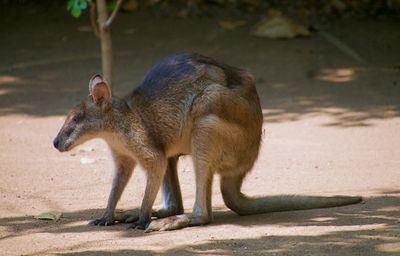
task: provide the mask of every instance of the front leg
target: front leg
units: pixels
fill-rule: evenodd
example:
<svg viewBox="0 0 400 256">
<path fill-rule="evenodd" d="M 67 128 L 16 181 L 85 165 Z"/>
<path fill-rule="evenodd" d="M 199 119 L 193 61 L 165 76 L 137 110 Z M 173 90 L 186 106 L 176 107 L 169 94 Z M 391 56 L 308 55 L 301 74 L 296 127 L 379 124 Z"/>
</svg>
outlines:
<svg viewBox="0 0 400 256">
<path fill-rule="evenodd" d="M 177 171 L 177 165 L 178 157 L 176 156 L 168 159 L 168 166 L 165 174 L 163 180 L 161 188 L 163 204 L 159 206 L 154 207 L 152 213 L 152 217 L 161 218 L 183 214 L 184 210 L 183 207 L 182 198 L 178 176 Z M 123 212 L 115 216 L 117 221 L 128 223 L 136 222 L 139 218 L 140 213 L 140 209 L 136 209 Z"/>
<path fill-rule="evenodd" d="M 163 158 L 159 158 L 153 161 L 149 164 L 149 162 L 145 167 L 147 174 L 147 180 L 145 192 L 140 211 L 139 216 L 139 220 L 131 224 L 129 228 L 142 229 L 146 229 L 148 226 L 151 220 L 153 210 L 152 209 L 155 200 L 167 168 L 167 161 L 162 159 Z"/>
<path fill-rule="evenodd" d="M 110 193 L 106 210 L 101 218 L 90 221 L 89 224 L 93 225 L 104 226 L 113 225 L 115 220 L 114 217 L 114 211 L 123 191 L 125 188 L 132 174 L 135 164 L 134 160 L 129 157 L 120 155 L 113 153 L 113 156 L 115 164 L 115 170 L 112 184 L 112 188 Z"/>
</svg>

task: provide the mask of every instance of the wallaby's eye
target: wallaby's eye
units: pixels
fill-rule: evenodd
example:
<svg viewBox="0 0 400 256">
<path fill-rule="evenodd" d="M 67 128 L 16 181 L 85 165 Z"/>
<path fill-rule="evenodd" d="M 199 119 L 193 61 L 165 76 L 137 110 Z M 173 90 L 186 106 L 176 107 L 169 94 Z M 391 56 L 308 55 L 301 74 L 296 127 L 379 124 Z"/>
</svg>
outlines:
<svg viewBox="0 0 400 256">
<path fill-rule="evenodd" d="M 82 115 L 81 114 L 77 114 L 73 116 L 72 121 L 76 123 L 80 122 L 82 119 Z"/>
</svg>

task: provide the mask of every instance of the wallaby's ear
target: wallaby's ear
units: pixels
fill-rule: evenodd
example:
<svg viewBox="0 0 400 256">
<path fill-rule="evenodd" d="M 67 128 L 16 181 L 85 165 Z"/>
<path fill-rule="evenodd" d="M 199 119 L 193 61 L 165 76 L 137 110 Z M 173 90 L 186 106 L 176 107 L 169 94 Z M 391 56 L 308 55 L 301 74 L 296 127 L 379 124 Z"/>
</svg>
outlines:
<svg viewBox="0 0 400 256">
<path fill-rule="evenodd" d="M 108 85 L 101 75 L 95 75 L 90 79 L 89 86 L 89 92 L 91 96 L 92 96 L 95 103 L 104 110 L 108 105 L 109 104 L 109 100 L 111 97 L 111 91 Z"/>
</svg>

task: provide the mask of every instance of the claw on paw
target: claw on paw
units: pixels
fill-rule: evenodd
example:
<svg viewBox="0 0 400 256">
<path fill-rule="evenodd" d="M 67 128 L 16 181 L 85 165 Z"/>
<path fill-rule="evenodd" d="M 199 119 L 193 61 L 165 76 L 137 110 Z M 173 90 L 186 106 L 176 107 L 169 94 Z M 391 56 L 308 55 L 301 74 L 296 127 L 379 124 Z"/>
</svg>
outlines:
<svg viewBox="0 0 400 256">
<path fill-rule="evenodd" d="M 89 225 L 100 226 L 109 226 L 114 225 L 114 220 L 112 220 L 108 218 L 99 218 L 101 219 L 96 219 L 89 222 Z"/>
<path fill-rule="evenodd" d="M 135 229 L 146 230 L 149 225 L 149 223 L 144 221 L 137 221 L 133 223 L 127 226 L 129 227 L 126 229 Z"/>
</svg>

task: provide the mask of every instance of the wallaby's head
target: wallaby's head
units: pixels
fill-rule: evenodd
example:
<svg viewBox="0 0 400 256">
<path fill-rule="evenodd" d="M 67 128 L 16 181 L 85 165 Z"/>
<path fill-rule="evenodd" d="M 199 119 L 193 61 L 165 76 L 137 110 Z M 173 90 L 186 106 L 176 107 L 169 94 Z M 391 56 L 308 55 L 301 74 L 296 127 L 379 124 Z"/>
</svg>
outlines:
<svg viewBox="0 0 400 256">
<path fill-rule="evenodd" d="M 82 102 L 74 107 L 69 113 L 62 127 L 53 142 L 55 148 L 56 148 L 61 152 L 67 151 L 85 142 L 86 141 L 95 137 L 104 129 L 106 119 L 111 109 L 111 91 L 105 80 L 100 75 L 96 75 L 89 81 L 89 96 L 85 98 Z"/>
</svg>

